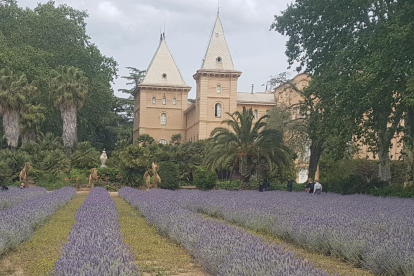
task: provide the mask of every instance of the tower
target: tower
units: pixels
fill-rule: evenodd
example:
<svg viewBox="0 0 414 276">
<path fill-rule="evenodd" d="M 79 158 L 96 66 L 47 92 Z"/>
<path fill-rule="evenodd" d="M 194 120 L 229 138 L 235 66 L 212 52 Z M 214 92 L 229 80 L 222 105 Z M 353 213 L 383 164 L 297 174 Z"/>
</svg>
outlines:
<svg viewBox="0 0 414 276">
<path fill-rule="evenodd" d="M 217 127 L 221 126 L 221 122 L 230 117 L 225 113 L 234 113 L 237 109 L 237 82 L 242 72 L 235 70 L 229 49 L 226 41 L 222 24 L 218 13 L 216 19 L 207 49 L 201 68 L 196 73 L 193 77 L 196 81 L 197 85 L 196 92 L 196 99 L 195 116 L 196 118 L 192 125 L 187 125 L 187 137 L 196 137 L 196 140 L 208 138 L 212 130 Z"/>
<path fill-rule="evenodd" d="M 149 134 L 158 142 L 167 144 L 173 134 L 180 134 L 185 140 L 185 123 L 184 112 L 188 106 L 188 93 L 192 87 L 187 86 L 179 70 L 167 45 L 165 38 L 165 34 L 162 34 L 158 48 L 147 70 L 147 73 L 142 83 L 138 85 L 133 94 L 135 102 L 134 113 L 134 128 L 133 133 L 134 143 L 140 134 Z"/>
</svg>

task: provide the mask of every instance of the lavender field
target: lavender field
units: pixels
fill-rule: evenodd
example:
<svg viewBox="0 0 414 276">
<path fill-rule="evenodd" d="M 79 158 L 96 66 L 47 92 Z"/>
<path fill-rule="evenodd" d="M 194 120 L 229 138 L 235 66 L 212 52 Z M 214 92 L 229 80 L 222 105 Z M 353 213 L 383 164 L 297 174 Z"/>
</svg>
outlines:
<svg viewBox="0 0 414 276">
<path fill-rule="evenodd" d="M 128 188 L 120 190 L 119 195 L 132 205 L 140 210 L 145 216 L 148 222 L 156 226 L 160 232 L 184 246 L 211 275 L 245 276 L 258 275 L 287 275 L 298 276 L 313 275 L 328 276 L 328 274 L 317 269 L 307 262 L 296 258 L 293 252 L 286 251 L 285 248 L 275 245 L 268 245 L 261 239 L 241 229 L 231 226 L 224 222 L 213 221 L 187 209 L 185 203 L 184 197 L 178 196 L 183 194 L 165 190 L 153 190 L 149 192 L 145 192 Z M 185 194 L 188 196 L 192 196 L 191 192 Z"/>
<path fill-rule="evenodd" d="M 68 241 L 63 250 L 62 255 L 55 265 L 55 276 L 74 275 L 100 276 L 105 275 L 112 276 L 132 276 L 139 275 L 138 269 L 134 263 L 134 258 L 123 241 L 119 229 L 118 216 L 118 212 L 114 203 L 107 191 L 104 188 L 98 187 L 92 190 L 84 203 L 77 212 L 75 219 L 76 223 L 68 237 Z"/>
<path fill-rule="evenodd" d="M 201 219 L 193 214 L 199 212 L 223 219 L 250 229 L 260 230 L 313 251 L 335 256 L 380 275 L 414 275 L 414 199 L 382 198 L 360 195 L 344 196 L 333 194 L 325 194 L 321 196 L 315 196 L 303 193 L 271 192 L 261 193 L 253 191 L 232 192 L 226 191 L 212 191 L 208 192 L 196 191 L 153 191 L 149 193 L 135 192 L 131 190 L 122 190 L 121 196 L 143 212 L 150 222 L 185 246 L 191 248 L 193 244 L 185 239 L 186 235 L 195 243 L 199 242 L 188 229 L 187 223 L 193 227 Z M 191 230 L 197 232 L 202 231 L 197 228 Z M 207 266 L 215 262 L 208 260 Z M 229 229 L 219 232 L 233 231 Z M 218 271 L 217 268 L 213 269 L 208 270 Z M 200 239 L 205 242 L 205 237 Z M 186 234 L 180 233 L 185 230 Z"/>
<path fill-rule="evenodd" d="M 49 217 L 61 206 L 65 204 L 75 196 L 76 192 L 74 188 L 67 187 L 42 195 L 33 198 L 15 206 L 7 209 L 0 212 L 0 256 L 7 251 L 17 247 L 18 245 L 32 236 L 36 228 Z"/>
<path fill-rule="evenodd" d="M 0 191 L 0 211 L 11 207 L 30 199 L 43 194 L 46 194 L 47 190 L 43 188 L 39 187 L 37 187 L 29 189 L 20 189 L 16 187 L 7 187 L 10 189 L 7 191 Z"/>
</svg>

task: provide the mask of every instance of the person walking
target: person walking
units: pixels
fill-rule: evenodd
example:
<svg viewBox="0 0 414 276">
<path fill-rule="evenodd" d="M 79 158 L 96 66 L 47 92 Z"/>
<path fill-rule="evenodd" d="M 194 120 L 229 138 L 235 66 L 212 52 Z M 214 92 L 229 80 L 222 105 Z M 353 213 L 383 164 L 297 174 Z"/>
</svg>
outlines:
<svg viewBox="0 0 414 276">
<path fill-rule="evenodd" d="M 316 180 L 315 182 L 314 189 L 313 193 L 317 195 L 321 195 L 322 190 L 322 186 L 319 182 L 319 180 Z"/>
</svg>

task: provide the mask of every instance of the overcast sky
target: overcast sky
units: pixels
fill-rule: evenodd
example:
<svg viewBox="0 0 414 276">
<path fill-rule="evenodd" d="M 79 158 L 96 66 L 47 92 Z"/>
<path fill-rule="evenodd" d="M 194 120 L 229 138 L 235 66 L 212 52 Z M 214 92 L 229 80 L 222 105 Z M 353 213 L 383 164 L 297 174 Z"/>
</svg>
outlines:
<svg viewBox="0 0 414 276">
<path fill-rule="evenodd" d="M 112 57 L 119 63 L 119 76 L 129 75 L 126 66 L 135 67 L 142 70 L 147 68 L 158 46 L 160 33 L 160 29 L 165 29 L 167 43 L 187 85 L 194 87 L 189 94 L 189 98 L 195 98 L 195 82 L 192 76 L 201 66 L 201 62 L 206 50 L 217 12 L 218 0 L 63 0 L 56 0 L 57 4 L 66 4 L 77 9 L 87 10 L 89 17 L 87 21 L 87 32 L 104 55 Z M 285 50 L 286 38 L 274 31 L 268 31 L 275 15 L 280 15 L 292 0 L 220 0 L 220 14 L 226 38 L 236 70 L 242 71 L 242 75 L 239 80 L 238 92 L 249 92 L 253 83 L 257 92 L 265 90 L 263 85 L 271 76 L 289 70 Z M 118 92 L 118 88 L 126 88 L 126 80 L 119 77 L 113 85 L 116 96 L 128 97 L 128 95 Z M 18 0 L 19 5 L 32 8 L 36 6 L 39 0 Z"/>
</svg>

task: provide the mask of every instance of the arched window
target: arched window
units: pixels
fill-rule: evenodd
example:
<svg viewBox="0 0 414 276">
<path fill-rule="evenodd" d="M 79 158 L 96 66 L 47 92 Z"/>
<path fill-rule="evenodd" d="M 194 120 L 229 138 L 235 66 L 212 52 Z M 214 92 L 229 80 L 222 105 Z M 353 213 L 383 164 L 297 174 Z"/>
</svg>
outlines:
<svg viewBox="0 0 414 276">
<path fill-rule="evenodd" d="M 166 98 L 163 98 L 162 100 L 162 104 L 165 105 L 166 105 Z"/>
<path fill-rule="evenodd" d="M 154 96 L 152 99 L 152 104 L 156 104 L 156 98 Z"/>
<path fill-rule="evenodd" d="M 216 60 L 219 64 L 220 63 L 222 62 L 222 58 L 220 56 L 216 58 Z"/>
<path fill-rule="evenodd" d="M 176 98 L 173 98 L 172 100 L 172 104 L 175 105 L 176 105 Z"/>
<path fill-rule="evenodd" d="M 167 115 L 166 113 L 162 113 L 160 119 L 161 126 L 162 125 L 166 125 L 167 123 Z"/>
<path fill-rule="evenodd" d="M 217 85 L 216 91 L 217 93 L 221 93 L 222 90 L 220 85 Z"/>
<path fill-rule="evenodd" d="M 258 118 L 258 110 L 256 110 L 258 109 L 254 110 L 253 115 L 254 115 L 254 119 L 257 120 Z"/>
<path fill-rule="evenodd" d="M 218 102 L 215 106 L 215 117 L 217 118 L 221 118 L 222 109 L 222 105 L 219 103 Z"/>
<path fill-rule="evenodd" d="M 168 144 L 168 141 L 165 139 L 160 139 L 159 143 L 161 144 L 165 144 L 164 145 Z"/>
</svg>

